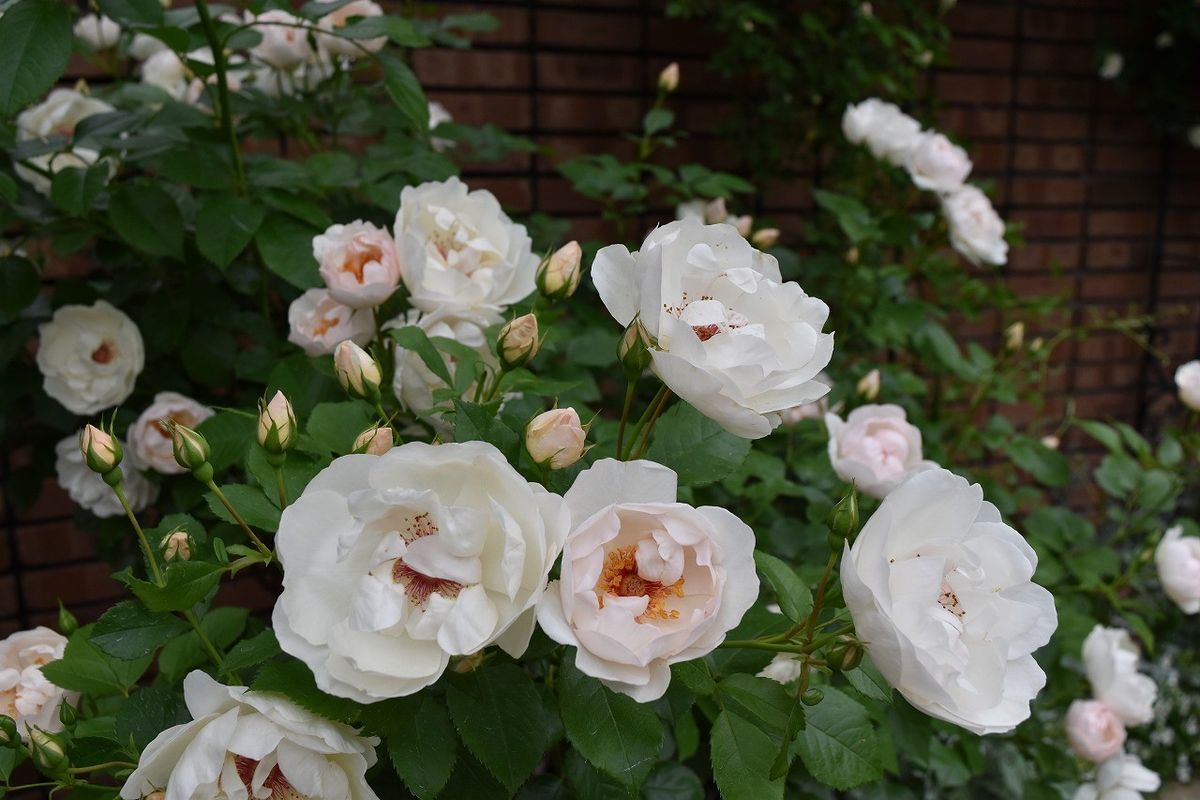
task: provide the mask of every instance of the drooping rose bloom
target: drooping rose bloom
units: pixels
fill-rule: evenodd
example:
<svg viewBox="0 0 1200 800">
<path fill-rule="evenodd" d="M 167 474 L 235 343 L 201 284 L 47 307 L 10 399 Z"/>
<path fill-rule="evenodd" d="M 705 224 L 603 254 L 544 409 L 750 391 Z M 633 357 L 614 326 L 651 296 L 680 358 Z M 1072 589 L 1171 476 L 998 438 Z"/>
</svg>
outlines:
<svg viewBox="0 0 1200 800">
<path fill-rule="evenodd" d="M 307 663 L 322 691 L 366 703 L 411 694 L 437 681 L 453 656 L 471 655 L 494 643 L 516 658 L 524 652 L 534 628 L 534 610 L 569 527 L 569 517 L 561 498 L 522 478 L 493 445 L 476 441 L 435 445 L 410 442 L 377 456 L 363 454 L 339 457 L 309 483 L 301 496 L 284 510 L 275 542 L 284 572 L 283 591 L 274 608 L 273 625 L 282 649 Z"/>
<path fill-rule="evenodd" d="M 1007 259 L 1008 245 L 1004 238 L 1005 226 L 986 195 L 975 186 L 966 185 L 943 197 L 942 208 L 949 227 L 950 242 L 954 249 L 974 264 L 1003 265 Z"/>
<path fill-rule="evenodd" d="M 670 469 L 649 461 L 623 462 L 606 458 L 580 473 L 565 499 L 571 515 L 572 531 L 564 546 L 560 580 L 551 583 L 538 609 L 538 620 L 545 633 L 557 642 L 576 647 L 575 665 L 610 688 L 646 703 L 661 697 L 669 685 L 671 664 L 702 657 L 717 647 L 755 601 L 760 587 L 753 560 L 754 532 L 729 511 L 712 506 L 694 507 L 676 501 L 676 475 Z"/>
<path fill-rule="evenodd" d="M 1138 672 L 1140 657 L 1139 650 L 1126 630 L 1096 625 L 1085 640 L 1082 653 L 1087 676 L 1096 698 L 1106 703 L 1127 727 L 1149 723 L 1153 718 L 1153 706 L 1157 696 L 1157 687 L 1153 679 Z"/>
<path fill-rule="evenodd" d="M 140 462 L 160 473 L 170 475 L 184 474 L 188 470 L 177 463 L 174 456 L 171 433 L 166 426 L 165 421 L 177 422 L 193 429 L 214 414 L 213 410 L 184 395 L 173 392 L 159 392 L 153 402 L 130 427 L 127 434 L 130 450 Z"/>
<path fill-rule="evenodd" d="M 1176 526 L 1167 530 L 1155 553 L 1155 561 L 1160 581 L 1166 594 L 1187 614 L 1200 613 L 1200 537 L 1182 537 L 1182 527 Z"/>
<path fill-rule="evenodd" d="M 340 342 L 348 340 L 364 346 L 374 335 L 374 317 L 372 311 L 367 309 L 355 309 L 337 301 L 326 289 L 309 289 L 291 303 L 288 312 L 290 330 L 288 340 L 299 346 L 310 356 L 331 354 Z"/>
<path fill-rule="evenodd" d="M 782 412 L 797 405 L 814 402 L 827 393 L 829 387 L 815 379 L 833 355 L 833 335 L 820 332 L 828 316 L 828 306 L 805 293 L 796 282 L 783 282 L 776 259 L 753 248 L 730 224 L 703 225 L 690 217 L 655 229 L 635 254 L 620 244 L 603 248 L 594 259 L 592 273 L 596 288 L 611 315 L 624 327 L 638 317 L 651 340 L 652 371 L 676 394 L 735 435 L 754 439 L 766 436 L 782 422 Z"/>
<path fill-rule="evenodd" d="M 137 378 L 144 366 L 144 344 L 140 331 L 129 317 L 105 301 L 99 299 L 92 306 L 70 305 L 59 307 L 50 321 L 39 326 L 40 342 L 36 360 L 44 379 L 43 387 L 47 394 L 75 414 L 92 414 L 120 404 L 132 393 Z"/>
<path fill-rule="evenodd" d="M 59 708 L 63 701 L 75 704 L 79 694 L 66 691 L 53 684 L 43 676 L 40 668 L 63 657 L 68 639 L 50 629 L 40 626 L 34 629 L 17 632 L 0 641 L 0 713 L 13 718 L 22 737 L 27 739 L 29 728 L 36 727 L 48 732 L 56 732 L 64 729 L 59 717 Z"/>
<path fill-rule="evenodd" d="M 937 463 L 923 459 L 922 437 L 919 429 L 907 421 L 905 410 L 897 405 L 862 405 L 851 412 L 844 421 L 834 413 L 824 415 L 829 436 L 828 448 L 830 461 L 836 474 L 846 482 L 853 481 L 859 490 L 873 497 L 882 498 L 908 478 L 920 471 L 936 468 Z"/>
<path fill-rule="evenodd" d="M 379 800 L 366 781 L 365 771 L 375 763 L 377 739 L 363 737 L 350 726 L 321 718 L 281 695 L 250 691 L 246 687 L 222 685 L 198 669 L 184 679 L 184 695 L 192 721 L 165 729 L 146 747 L 134 772 L 128 776 L 119 796 L 124 800 L 136 800 L 162 790 L 171 798 L 269 798 L 273 800 Z"/>
<path fill-rule="evenodd" d="M 972 170 L 972 162 L 964 149 L 952 143 L 945 135 L 935 132 L 925 132 L 920 137 L 916 145 L 907 156 L 906 166 L 915 185 L 922 189 L 944 193 L 953 192 L 960 188 Z"/>
<path fill-rule="evenodd" d="M 1004 523 L 996 507 L 983 499 L 982 489 L 941 468 L 916 474 L 889 494 L 863 527 L 852 547 L 847 545 L 841 568 L 844 595 L 858 635 L 881 673 L 917 709 L 980 734 L 1010 731 L 1030 715 L 1030 704 L 1047 680 L 1031 653 L 1048 642 L 1058 623 L 1053 597 L 1047 590 L 1031 582 L 1038 558 L 1019 532 Z"/>
<path fill-rule="evenodd" d="M 392 237 L 387 231 L 360 220 L 344 225 L 334 225 L 313 239 L 313 255 L 319 266 L 321 276 L 334 299 L 353 308 L 371 308 L 385 302 L 398 286 L 400 279 L 400 266 Z"/>
</svg>

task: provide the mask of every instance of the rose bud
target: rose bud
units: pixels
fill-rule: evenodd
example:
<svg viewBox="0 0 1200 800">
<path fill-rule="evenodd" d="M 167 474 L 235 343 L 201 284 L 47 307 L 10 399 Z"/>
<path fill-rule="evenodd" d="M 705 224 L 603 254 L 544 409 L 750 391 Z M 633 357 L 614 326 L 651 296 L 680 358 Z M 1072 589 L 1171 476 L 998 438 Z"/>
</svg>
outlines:
<svg viewBox="0 0 1200 800">
<path fill-rule="evenodd" d="M 207 465 L 210 454 L 210 448 L 205 438 L 196 431 L 184 425 L 171 421 L 166 421 L 166 427 L 171 432 L 173 452 L 176 460 L 180 465 L 193 472 L 201 470 Z"/>
<path fill-rule="evenodd" d="M 526 428 L 525 437 L 526 446 L 535 463 L 542 465 L 548 465 L 550 469 L 562 469 L 570 466 L 580 459 L 585 450 L 586 430 L 582 425 L 578 413 L 572 408 L 550 410 L 536 416 Z"/>
<path fill-rule="evenodd" d="M 269 455 L 282 456 L 294 445 L 297 435 L 297 421 L 292 407 L 287 398 L 281 391 L 277 391 L 270 401 L 259 400 L 260 411 L 257 428 L 257 441 Z"/>
<path fill-rule="evenodd" d="M 1021 348 L 1024 341 L 1025 328 L 1023 322 L 1017 321 L 1008 326 L 1005 332 L 1005 342 L 1007 347 L 1012 350 L 1017 350 Z"/>
<path fill-rule="evenodd" d="M 4 715 L 0 715 L 0 746 L 5 747 L 13 747 L 20 743 L 21 738 L 18 732 L 15 720 L 11 717 Z"/>
<path fill-rule="evenodd" d="M 87 466 L 93 471 L 101 475 L 106 476 L 116 470 L 121 462 L 123 455 L 121 446 L 113 436 L 94 425 L 88 424 L 80 434 L 80 448 Z"/>
<path fill-rule="evenodd" d="M 334 354 L 335 374 L 341 386 L 350 396 L 374 402 L 379 401 L 382 378 L 379 364 L 371 355 L 353 341 L 345 340 L 336 347 Z"/>
<path fill-rule="evenodd" d="M 359 434 L 353 445 L 352 452 L 358 454 L 382 455 L 394 446 L 393 430 L 389 427 L 372 427 Z"/>
<path fill-rule="evenodd" d="M 625 376 L 628 381 L 636 380 L 647 368 L 652 360 L 649 350 L 651 343 L 648 332 L 636 316 L 627 327 L 618 346 L 618 356 Z"/>
<path fill-rule="evenodd" d="M 539 268 L 537 275 L 537 286 L 543 295 L 551 299 L 564 299 L 571 296 L 576 290 L 580 281 L 581 271 L 582 250 L 577 241 L 572 240 L 552 254 Z"/>
<path fill-rule="evenodd" d="M 65 635 L 69 636 L 77 630 L 79 626 L 77 618 L 69 611 L 64 607 L 60 600 L 59 605 L 58 627 L 60 632 Z"/>
<path fill-rule="evenodd" d="M 878 397 L 881 387 L 881 376 L 878 369 L 872 369 L 859 380 L 856 386 L 856 390 L 860 396 L 869 401 L 874 401 Z"/>
<path fill-rule="evenodd" d="M 781 233 L 778 228 L 763 228 L 753 234 L 751 241 L 754 246 L 761 250 L 766 250 L 776 245 L 780 239 Z"/>
<path fill-rule="evenodd" d="M 753 217 L 750 215 L 743 215 L 731 219 L 730 224 L 734 225 L 740 235 L 746 238 L 750 237 L 753 226 Z"/>
<path fill-rule="evenodd" d="M 658 87 L 663 92 L 669 93 L 675 91 L 679 85 L 680 77 L 680 71 L 679 66 L 676 62 L 672 62 L 660 72 L 658 79 Z"/>
<path fill-rule="evenodd" d="M 1041 438 L 1041 444 L 1045 447 L 1051 450 L 1057 450 L 1060 448 L 1061 442 L 1060 438 L 1055 435 L 1048 435 Z"/>
<path fill-rule="evenodd" d="M 169 562 L 176 560 L 188 561 L 191 556 L 191 541 L 187 532 L 182 529 L 177 529 L 163 536 L 160 544 L 164 561 Z"/>
<path fill-rule="evenodd" d="M 704 221 L 708 224 L 715 224 L 728 222 L 730 218 L 724 198 L 717 198 L 710 201 L 706 206 L 704 212 Z"/>
<path fill-rule="evenodd" d="M 505 369 L 515 369 L 528 363 L 536 354 L 539 347 L 537 318 L 532 314 L 526 314 L 507 323 L 500 331 L 497 342 L 497 353 Z"/>
<path fill-rule="evenodd" d="M 58 717 L 61 724 L 65 727 L 70 727 L 74 725 L 78 719 L 78 710 L 70 703 L 65 700 L 59 705 L 58 712 Z"/>
<path fill-rule="evenodd" d="M 41 771 L 48 774 L 60 773 L 70 765 L 62 740 L 57 736 L 35 727 L 31 727 L 29 731 L 29 745 L 32 759 L 36 767 Z"/>
<path fill-rule="evenodd" d="M 828 660 L 829 666 L 842 671 L 849 671 L 855 669 L 862 661 L 864 650 L 861 644 L 851 636 L 841 636 L 830 650 Z"/>
</svg>

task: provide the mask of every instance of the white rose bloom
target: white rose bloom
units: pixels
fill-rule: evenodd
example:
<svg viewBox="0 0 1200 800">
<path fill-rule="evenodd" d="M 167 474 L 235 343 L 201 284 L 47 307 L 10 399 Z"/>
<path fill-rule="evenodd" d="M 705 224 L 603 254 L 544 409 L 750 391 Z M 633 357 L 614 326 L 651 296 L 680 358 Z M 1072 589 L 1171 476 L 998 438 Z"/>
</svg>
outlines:
<svg viewBox="0 0 1200 800">
<path fill-rule="evenodd" d="M 135 33 L 127 49 L 127 54 L 132 58 L 139 61 L 145 61 L 155 54 L 168 49 L 166 44 L 159 39 L 142 33 Z"/>
<path fill-rule="evenodd" d="M 369 308 L 379 305 L 388 299 L 399 284 L 401 270 L 394 242 L 389 232 L 361 220 L 350 223 L 334 225 L 313 239 L 313 255 L 319 265 L 320 273 L 334 299 L 354 308 Z"/>
<path fill-rule="evenodd" d="M 884 159 L 896 165 L 903 165 L 911 151 L 918 145 L 921 135 L 921 124 L 894 105 L 873 97 L 856 105 L 849 105 L 843 115 L 842 126 L 844 135 L 850 143 L 865 144 L 876 158 Z"/>
<path fill-rule="evenodd" d="M 827 413 L 825 419 L 829 436 L 828 449 L 831 464 L 836 474 L 847 483 L 854 481 L 860 492 L 881 499 L 915 473 L 939 467 L 936 463 L 923 459 L 922 435 L 919 429 L 907 421 L 904 409 L 899 406 L 870 404 L 853 409 L 844 422 L 837 414 Z"/>
<path fill-rule="evenodd" d="M 79 18 L 72 27 L 75 37 L 85 42 L 94 50 L 105 50 L 115 47 L 119 41 L 122 31 L 120 25 L 106 16 L 90 13 Z"/>
<path fill-rule="evenodd" d="M 44 379 L 43 387 L 47 394 L 75 414 L 89 415 L 118 405 L 128 398 L 144 365 L 144 344 L 140 331 L 129 317 L 105 301 L 99 299 L 92 306 L 70 305 L 60 307 L 49 321 L 39 326 L 40 345 L 35 359 Z"/>
<path fill-rule="evenodd" d="M 1139 650 L 1126 630 L 1096 625 L 1085 640 L 1082 653 L 1086 673 L 1096 698 L 1108 705 L 1127 727 L 1148 723 L 1154 718 L 1153 706 L 1157 696 L 1157 687 L 1153 679 L 1138 672 L 1140 657 Z"/>
<path fill-rule="evenodd" d="M 1180 401 L 1189 408 L 1195 411 L 1200 411 L 1200 360 L 1193 360 L 1178 367 L 1174 377 Z"/>
<path fill-rule="evenodd" d="M 1008 244 L 1004 239 L 1005 225 L 986 195 L 975 186 L 965 185 L 942 198 L 942 209 L 948 223 L 951 246 L 974 264 L 1002 265 L 1007 261 Z"/>
<path fill-rule="evenodd" d="M 666 224 L 649 234 L 639 251 L 632 254 L 622 245 L 610 245 L 597 253 L 592 268 L 593 281 L 610 314 L 624 327 L 638 317 L 652 340 L 652 370 L 673 392 L 735 435 L 753 439 L 764 437 L 781 423 L 781 412 L 800 404 L 815 402 L 829 391 L 827 386 L 814 379 L 829 362 L 833 349 L 833 335 L 820 332 L 829 314 L 825 302 L 807 295 L 796 282 L 783 282 L 776 258 L 753 248 L 731 225 L 702 225 L 691 218 Z"/>
<path fill-rule="evenodd" d="M 321 718 L 281 695 L 250 691 L 246 687 L 222 685 L 198 669 L 184 679 L 184 696 L 192 721 L 165 729 L 148 745 L 119 793 L 122 800 L 136 800 L 163 789 L 171 800 L 249 800 L 253 798 L 324 800 L 379 800 L 365 779 L 365 771 L 376 762 L 375 748 L 379 739 L 363 737 L 350 726 Z"/>
<path fill-rule="evenodd" d="M 179 465 L 174 456 L 172 437 L 162 421 L 167 420 L 195 429 L 201 422 L 215 415 L 213 410 L 184 395 L 173 392 L 159 392 L 153 402 L 137 419 L 127 431 L 129 450 L 140 461 L 159 473 L 170 475 L 184 474 L 189 470 Z"/>
<path fill-rule="evenodd" d="M 1069 744 L 1074 752 L 1081 758 L 1097 763 L 1104 761 L 1120 752 L 1127 736 L 1126 729 L 1121 721 L 1107 704 L 1097 700 L 1075 700 L 1070 704 L 1065 720 L 1065 727 Z"/>
<path fill-rule="evenodd" d="M 921 135 L 915 148 L 908 154 L 906 166 L 915 185 L 922 189 L 944 193 L 952 192 L 960 188 L 972 170 L 972 162 L 964 149 L 954 144 L 943 133 L 927 132 Z"/>
<path fill-rule="evenodd" d="M 1073 800 L 1141 800 L 1143 793 L 1156 792 L 1161 784 L 1160 776 L 1142 765 L 1141 761 L 1136 756 L 1122 753 L 1103 762 L 1098 768 L 1093 782 L 1080 785 L 1075 794 Z"/>
<path fill-rule="evenodd" d="M 714 506 L 694 507 L 676 501 L 677 481 L 674 471 L 653 462 L 604 459 L 580 473 L 565 499 L 571 515 L 572 531 L 565 544 L 559 580 L 551 583 L 538 609 L 538 622 L 551 639 L 577 648 L 575 664 L 583 672 L 642 703 L 660 698 L 670 684 L 670 664 L 699 658 L 717 648 L 758 597 L 759 583 L 753 559 L 754 535 L 751 529 L 729 511 Z"/>
<path fill-rule="evenodd" d="M 191 75 L 187 65 L 174 51 L 163 49 L 152 54 L 142 63 L 140 70 L 142 83 L 158 87 L 176 100 L 181 101 L 187 94 Z"/>
<path fill-rule="evenodd" d="M 13 718 L 23 738 L 27 738 L 29 727 L 36 727 L 48 732 L 56 732 L 64 729 L 59 717 L 59 707 L 64 700 L 73 704 L 77 702 L 78 693 L 66 691 L 53 684 L 42 675 L 41 667 L 63 657 L 67 641 L 65 637 L 46 627 L 16 632 L 0 641 L 0 713 Z"/>
<path fill-rule="evenodd" d="M 414 325 L 422 329 L 428 337 L 450 339 L 477 351 L 486 364 L 496 366 L 496 360 L 484 332 L 489 321 L 482 318 L 445 312 L 424 314 L 411 309 L 407 314 L 392 321 L 386 327 L 390 328 Z M 445 382 L 430 369 L 416 352 L 397 348 L 393 387 L 394 395 L 406 408 L 415 413 L 427 412 L 435 406 L 434 391 L 447 388 Z M 442 353 L 451 376 L 456 375 L 457 359 Z"/>
<path fill-rule="evenodd" d="M 250 49 L 251 56 L 256 60 L 279 70 L 293 70 L 308 61 L 312 53 L 308 40 L 308 35 L 303 26 L 307 24 L 304 20 L 282 9 L 272 9 L 256 16 L 247 14 L 248 20 L 262 37 L 261 41 Z"/>
<path fill-rule="evenodd" d="M 322 289 L 309 289 L 293 301 L 288 310 L 289 333 L 288 340 L 299 346 L 310 356 L 331 354 L 339 343 L 348 339 L 361 346 L 370 341 L 374 334 L 374 315 L 370 309 L 354 309 L 335 300 L 329 291 Z"/>
<path fill-rule="evenodd" d="M 84 94 L 74 89 L 59 89 L 52 91 L 43 102 L 22 112 L 16 117 L 18 141 L 46 139 L 54 134 L 73 139 L 76 126 L 86 117 L 113 111 L 113 107 L 107 103 Z M 26 159 L 40 169 L 54 173 L 65 167 L 87 167 L 97 162 L 100 153 L 88 148 L 71 148 L 69 144 L 64 152 L 48 153 Z M 48 196 L 51 183 L 49 178 L 21 164 L 15 164 L 15 171 L 38 192 Z"/>
<path fill-rule="evenodd" d="M 476 441 L 435 445 L 412 442 L 393 448 L 381 456 L 349 455 L 334 460 L 283 513 L 275 544 L 284 570 L 283 591 L 274 608 L 273 627 L 283 649 L 307 663 L 322 691 L 366 703 L 414 693 L 438 680 L 452 656 L 470 655 L 494 643 L 516 658 L 524 652 L 534 628 L 534 609 L 567 532 L 570 518 L 561 498 L 520 476 L 493 445 Z"/>
<path fill-rule="evenodd" d="M 359 58 L 380 50 L 388 41 L 386 36 L 368 39 L 350 39 L 328 33 L 316 34 L 319 45 L 332 55 L 353 59 Z M 384 15 L 381 6 L 372 0 L 353 0 L 320 17 L 317 25 L 323 30 L 333 32 L 349 23 L 350 19 L 356 17 L 369 18 Z"/>
<path fill-rule="evenodd" d="M 403 188 L 394 231 L 400 255 L 404 282 L 409 290 L 413 305 L 426 312 L 445 310 L 467 311 L 488 315 L 490 324 L 501 321 L 501 311 L 528 296 L 535 289 L 535 274 L 539 259 L 531 251 L 531 241 L 524 226 L 511 222 L 492 193 L 485 190 L 470 191 L 456 176 L 442 182 L 431 182 Z"/>
<path fill-rule="evenodd" d="M 429 121 L 429 130 L 434 131 L 440 124 L 453 122 L 453 118 L 449 111 L 441 103 L 434 101 L 428 101 Z M 438 152 L 444 152 L 454 146 L 454 140 L 434 136 L 431 140 L 431 147 Z"/>
<path fill-rule="evenodd" d="M 1167 530 L 1155 553 L 1155 560 L 1159 578 L 1165 593 L 1187 614 L 1200 613 L 1200 537 L 1182 537 L 1182 527 L 1175 526 Z"/>
<path fill-rule="evenodd" d="M 944 469 L 918 473 L 887 496 L 843 556 L 841 572 L 844 594 L 857 633 L 881 673 L 911 704 L 928 715 L 957 724 L 977 734 L 1006 732 L 1030 716 L 1030 704 L 1047 680 L 1031 653 L 1048 642 L 1058 623 L 1053 596 L 1031 580 L 1038 560 L 1035 553 L 1018 532 L 1003 522 L 996 507 L 983 499 L 983 489 Z"/>
<path fill-rule="evenodd" d="M 55 447 L 56 459 L 55 465 L 58 483 L 68 494 L 73 502 L 98 517 L 116 517 L 124 515 L 124 511 L 111 487 L 105 483 L 102 477 L 87 466 L 80 450 L 79 438 L 73 435 L 60 440 Z M 128 502 L 135 513 L 143 510 L 157 499 L 160 487 L 142 475 L 140 471 L 144 466 L 132 450 L 127 450 L 119 467 L 123 475 L 122 488 Z"/>
</svg>

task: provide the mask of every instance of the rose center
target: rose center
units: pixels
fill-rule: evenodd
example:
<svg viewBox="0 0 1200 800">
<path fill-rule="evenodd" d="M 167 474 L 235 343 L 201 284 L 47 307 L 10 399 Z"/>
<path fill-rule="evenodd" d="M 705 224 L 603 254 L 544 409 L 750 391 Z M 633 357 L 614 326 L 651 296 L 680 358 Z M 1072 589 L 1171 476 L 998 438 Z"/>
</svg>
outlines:
<svg viewBox="0 0 1200 800">
<path fill-rule="evenodd" d="M 635 618 L 635 622 L 641 623 L 654 619 L 660 620 L 679 619 L 679 610 L 667 609 L 666 604 L 671 597 L 683 597 L 684 577 L 670 585 L 646 579 L 639 574 L 636 560 L 637 546 L 632 545 L 615 549 L 607 554 L 601 575 L 595 588 L 602 609 L 605 595 L 620 597 L 648 597 L 648 603 L 645 611 Z"/>
<path fill-rule="evenodd" d="M 454 598 L 465 588 L 464 584 L 451 580 L 432 577 L 419 572 L 408 565 L 401 559 L 396 559 L 392 567 L 392 582 L 402 585 L 411 604 L 415 606 L 424 606 L 430 597 L 435 592 L 447 598 Z M 399 533 L 407 545 L 424 537 L 436 534 L 439 530 L 427 511 L 412 517 Z"/>
<path fill-rule="evenodd" d="M 271 792 L 264 800 L 306 800 L 305 796 L 300 794 L 283 775 L 278 766 L 274 766 L 263 783 L 263 788 Z M 234 762 L 239 779 L 252 797 L 258 798 L 254 793 L 253 780 L 259 761 L 244 756 L 234 755 Z"/>
<path fill-rule="evenodd" d="M 364 280 L 364 271 L 367 264 L 373 262 L 381 262 L 383 257 L 381 249 L 374 245 L 367 244 L 351 248 L 342 266 L 342 271 L 351 273 L 360 285 Z"/>
<path fill-rule="evenodd" d="M 313 336 L 318 337 L 322 336 L 326 334 L 340 323 L 340 319 L 333 316 L 321 316 L 313 328 Z"/>
<path fill-rule="evenodd" d="M 960 620 L 966 616 L 966 611 L 962 606 L 957 595 L 947 583 L 943 583 L 941 593 L 939 594 L 938 601 L 941 606 Z"/>
<path fill-rule="evenodd" d="M 108 364 L 116 357 L 117 351 L 114 343 L 109 340 L 103 340 L 100 344 L 91 354 L 91 358 L 95 363 L 102 364 Z"/>
</svg>

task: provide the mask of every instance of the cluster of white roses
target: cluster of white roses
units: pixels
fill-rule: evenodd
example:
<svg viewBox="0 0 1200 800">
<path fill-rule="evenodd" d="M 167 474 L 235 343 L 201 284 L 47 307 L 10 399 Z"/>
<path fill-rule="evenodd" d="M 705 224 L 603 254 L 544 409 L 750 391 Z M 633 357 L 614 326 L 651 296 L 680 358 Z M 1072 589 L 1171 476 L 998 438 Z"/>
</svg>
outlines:
<svg viewBox="0 0 1200 800">
<path fill-rule="evenodd" d="M 1083 662 L 1095 699 L 1074 701 L 1069 708 L 1065 723 L 1069 744 L 1078 756 L 1099 765 L 1094 780 L 1078 788 L 1074 800 L 1137 800 L 1143 792 L 1155 791 L 1159 788 L 1160 778 L 1141 764 L 1137 757 L 1123 752 L 1127 727 L 1149 723 L 1153 718 L 1157 687 L 1152 679 L 1138 672 L 1139 651 L 1127 631 L 1096 625 L 1083 644 Z"/>
<path fill-rule="evenodd" d="M 986 195 L 978 188 L 965 182 L 974 166 L 964 149 L 954 144 L 943 134 L 934 130 L 922 130 L 920 123 L 893 104 L 874 97 L 847 107 L 842 120 L 843 134 L 853 144 L 865 144 L 874 156 L 906 169 L 917 187 L 938 193 L 948 226 L 951 245 L 972 263 L 1005 264 L 1008 246 L 1004 238 L 1005 226 Z"/>
</svg>

